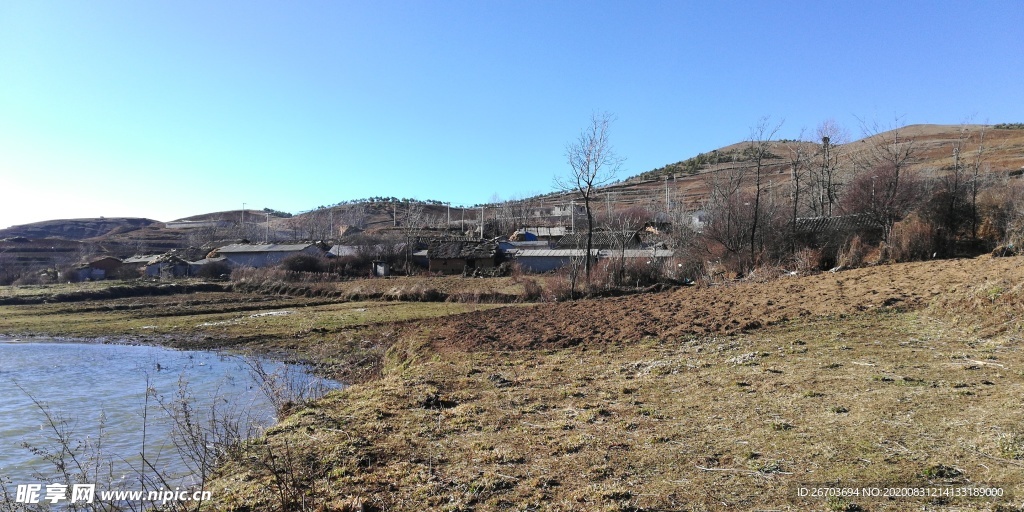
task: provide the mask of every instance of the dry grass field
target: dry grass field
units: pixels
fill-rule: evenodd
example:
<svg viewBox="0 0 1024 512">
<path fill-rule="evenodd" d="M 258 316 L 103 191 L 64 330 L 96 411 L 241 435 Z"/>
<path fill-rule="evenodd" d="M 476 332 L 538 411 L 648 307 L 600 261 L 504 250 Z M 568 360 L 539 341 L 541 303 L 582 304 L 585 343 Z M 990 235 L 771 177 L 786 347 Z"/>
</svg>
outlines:
<svg viewBox="0 0 1024 512">
<path fill-rule="evenodd" d="M 255 347 L 328 362 L 353 385 L 296 411 L 223 464 L 211 487 L 219 510 L 1020 510 L 1024 499 L 1024 361 L 1020 346 L 1024 321 L 1024 266 L 1021 258 L 981 258 L 881 266 L 801 277 L 790 276 L 624 297 L 539 305 L 494 305 L 441 302 L 356 302 L 231 292 L 0 307 L 0 332 L 120 337 L 185 346 Z M 922 497 L 800 497 L 799 486 L 944 490 L 995 486 L 1005 494 L 999 499 L 945 495 Z"/>
<path fill-rule="evenodd" d="M 800 278 L 675 291 L 671 293 L 471 313 L 422 321 L 409 326 L 387 353 L 381 378 L 332 395 L 286 420 L 248 448 L 249 456 L 226 464 L 216 484 L 223 508 L 246 510 L 313 507 L 340 510 L 1018 510 L 1024 488 L 1024 357 L 1020 350 L 1024 272 L 1018 259 L 976 259 L 887 266 Z M 996 500 L 953 496 L 812 498 L 798 496 L 798 486 L 925 488 L 996 487 L 1008 495 Z"/>
</svg>

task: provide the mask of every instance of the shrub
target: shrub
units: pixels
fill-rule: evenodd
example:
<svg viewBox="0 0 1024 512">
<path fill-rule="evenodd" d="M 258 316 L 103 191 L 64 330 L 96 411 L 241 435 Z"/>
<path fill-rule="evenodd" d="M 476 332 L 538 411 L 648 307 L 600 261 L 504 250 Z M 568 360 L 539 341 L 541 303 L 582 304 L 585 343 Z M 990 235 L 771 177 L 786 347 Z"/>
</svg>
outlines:
<svg viewBox="0 0 1024 512">
<path fill-rule="evenodd" d="M 844 244 L 837 257 L 837 265 L 844 267 L 855 267 L 863 265 L 867 249 L 866 245 L 862 241 L 860 236 L 855 236 Z"/>
<path fill-rule="evenodd" d="M 219 262 L 212 262 L 202 266 L 197 273 L 198 277 L 206 279 L 217 279 L 223 277 L 231 276 L 232 270 L 231 268 L 227 263 L 218 261 Z"/>
<path fill-rule="evenodd" d="M 575 299 L 578 294 L 578 290 L 574 290 L 573 284 L 574 279 L 570 265 L 557 271 L 556 276 L 552 279 L 548 280 L 546 289 L 545 300 L 552 301 L 563 301 Z M 576 276 L 575 279 L 582 280 L 582 276 Z"/>
<path fill-rule="evenodd" d="M 121 265 L 108 275 L 110 278 L 122 280 L 131 280 L 139 278 L 142 274 L 141 267 L 134 265 Z"/>
<path fill-rule="evenodd" d="M 323 259 L 315 256 L 304 254 L 298 254 L 287 257 L 282 261 L 280 266 L 287 271 L 298 272 L 322 272 L 325 266 Z"/>
<path fill-rule="evenodd" d="M 813 248 L 804 248 L 797 251 L 793 257 L 793 262 L 797 271 L 802 272 L 807 272 L 817 270 L 821 270 L 822 258 L 822 250 Z"/>
<path fill-rule="evenodd" d="M 903 262 L 929 259 L 937 253 L 939 247 L 936 238 L 936 229 L 932 224 L 922 219 L 917 214 L 912 214 L 905 219 L 894 224 L 887 248 L 887 258 L 897 262 Z"/>
<path fill-rule="evenodd" d="M 17 286 L 46 284 L 50 282 L 46 273 L 38 272 L 26 272 L 12 282 L 13 285 Z M 78 274 L 73 270 L 71 270 L 66 273 L 62 274 L 69 282 L 77 282 L 78 278 Z"/>
<path fill-rule="evenodd" d="M 523 292 L 523 300 L 528 301 L 535 301 L 541 298 L 543 290 L 537 280 L 531 278 L 522 280 Z"/>
</svg>

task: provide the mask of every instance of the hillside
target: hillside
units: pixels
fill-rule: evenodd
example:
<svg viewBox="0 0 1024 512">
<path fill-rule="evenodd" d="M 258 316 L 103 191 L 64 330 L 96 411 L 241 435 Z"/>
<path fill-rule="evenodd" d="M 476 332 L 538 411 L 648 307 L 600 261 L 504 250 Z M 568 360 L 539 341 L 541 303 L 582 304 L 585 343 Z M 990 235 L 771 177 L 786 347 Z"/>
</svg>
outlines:
<svg viewBox="0 0 1024 512">
<path fill-rule="evenodd" d="M 749 167 L 751 163 L 744 159 L 743 151 L 749 143 L 740 142 L 697 155 L 691 158 L 633 176 L 602 189 L 599 195 L 609 194 L 613 207 L 642 206 L 663 212 L 667 190 L 670 203 L 681 204 L 688 210 L 699 209 L 708 196 L 707 180 L 710 175 Z M 994 175 L 1020 175 L 1024 165 L 1024 130 L 1013 124 L 1011 129 L 979 125 L 910 125 L 900 129 L 902 135 L 913 141 L 915 153 L 911 168 L 930 176 L 949 169 L 953 166 L 953 149 L 962 129 L 967 129 L 973 138 L 967 140 L 963 149 L 963 158 L 972 158 L 977 148 L 977 133 L 986 127 L 984 160 L 987 165 L 982 172 Z M 802 147 L 806 152 L 814 143 L 788 140 L 773 143 L 769 151 L 774 155 L 766 160 L 767 180 L 774 186 L 787 185 L 790 181 L 790 159 L 794 151 Z M 836 151 L 854 158 L 862 153 L 874 142 L 883 137 L 891 137 L 891 131 L 836 146 Z"/>
<path fill-rule="evenodd" d="M 663 167 L 624 178 L 597 191 L 594 202 L 597 213 L 641 207 L 655 214 L 666 211 L 666 204 L 689 211 L 702 209 L 708 197 L 709 183 L 713 176 L 743 171 L 752 165 L 745 153 L 749 142 L 737 142 Z M 900 128 L 900 136 L 913 141 L 915 153 L 909 167 L 927 176 L 935 176 L 953 167 L 953 148 L 964 129 L 968 135 L 961 150 L 963 159 L 975 158 L 980 130 L 985 129 L 983 174 L 990 176 L 1020 177 L 1024 168 L 1024 129 L 1019 125 L 912 125 Z M 518 224 L 569 224 L 568 207 L 573 195 L 556 191 L 547 194 L 495 204 L 484 204 L 486 220 L 506 216 L 516 218 Z M 392 226 L 396 211 L 400 225 L 408 217 L 409 203 L 400 202 L 363 202 L 341 203 L 324 210 L 316 210 L 298 215 L 290 222 L 297 225 L 327 211 L 334 211 L 335 225 L 344 224 L 361 225 L 371 229 Z M 812 155 L 816 143 L 806 141 L 782 140 L 772 142 L 765 163 L 765 185 L 770 188 L 785 187 L 780 193 L 787 194 L 791 178 L 791 157 L 797 149 Z M 878 139 L 891 138 L 892 132 L 882 132 L 873 136 L 834 146 L 835 151 L 847 159 L 860 158 Z M 480 208 L 453 208 L 451 212 L 452 224 L 458 226 L 464 214 L 468 230 L 478 226 Z M 420 217 L 434 225 L 443 225 L 447 219 L 444 205 L 422 204 Z"/>
<path fill-rule="evenodd" d="M 0 230 L 0 238 L 19 236 L 35 239 L 51 237 L 99 242 L 113 241 L 120 245 L 159 250 L 186 246 L 189 238 L 235 238 L 289 240 L 337 240 L 341 226 L 355 226 L 362 229 L 387 231 L 415 226 L 452 227 L 467 231 L 478 230 L 481 211 L 478 207 L 449 207 L 440 201 L 410 201 L 394 198 L 380 197 L 366 200 L 346 201 L 293 215 L 282 212 L 254 210 L 232 210 L 193 215 L 178 221 L 224 223 L 219 233 L 202 232 L 195 228 L 171 229 L 153 220 L 116 218 L 51 220 Z M 674 209 L 693 211 L 702 208 L 708 196 L 710 177 L 744 170 L 752 164 L 743 154 L 748 143 L 738 142 L 656 169 L 625 178 L 598 191 L 596 197 L 598 213 L 640 206 L 654 214 L 665 212 L 667 202 Z M 932 176 L 950 169 L 953 164 L 952 148 L 964 128 L 975 138 L 983 125 L 912 125 L 901 128 L 901 134 L 914 142 L 916 152 L 911 167 Z M 557 225 L 570 223 L 567 213 L 572 194 L 553 192 L 548 194 L 497 204 L 485 204 L 483 213 L 488 222 L 501 217 L 501 234 L 515 224 Z M 983 174 L 1020 178 L 1024 167 L 1024 130 L 1018 125 L 986 126 Z M 767 188 L 784 187 L 790 183 L 790 156 L 798 149 L 812 151 L 814 143 L 787 140 L 772 143 L 765 164 Z M 876 138 L 888 136 L 881 134 L 834 147 L 849 159 L 863 153 Z M 972 158 L 977 146 L 976 138 L 966 140 L 963 150 L 964 158 Z M 144 227 L 146 232 L 131 233 Z"/>
<path fill-rule="evenodd" d="M 82 240 L 101 236 L 117 230 L 123 232 L 148 226 L 159 223 L 151 219 L 141 218 L 102 218 L 63 219 L 43 221 L 29 224 L 12 226 L 6 229 L 0 229 L 0 238 L 23 237 L 32 239 L 51 238 L 62 238 L 68 240 Z"/>
</svg>

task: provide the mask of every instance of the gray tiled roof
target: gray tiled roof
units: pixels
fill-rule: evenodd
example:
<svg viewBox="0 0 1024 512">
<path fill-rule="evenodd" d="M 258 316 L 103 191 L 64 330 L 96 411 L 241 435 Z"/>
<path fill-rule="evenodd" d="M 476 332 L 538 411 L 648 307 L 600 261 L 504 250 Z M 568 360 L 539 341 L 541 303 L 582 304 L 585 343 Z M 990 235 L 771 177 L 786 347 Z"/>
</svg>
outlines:
<svg viewBox="0 0 1024 512">
<path fill-rule="evenodd" d="M 232 244 L 218 249 L 218 253 L 251 253 L 274 252 L 296 252 L 304 250 L 313 244 Z"/>
<path fill-rule="evenodd" d="M 822 217 L 796 218 L 796 232 L 805 233 L 845 232 L 876 228 L 878 227 L 867 215 L 848 215 L 844 216 Z"/>
<path fill-rule="evenodd" d="M 434 259 L 487 259 L 496 257 L 498 249 L 498 244 L 493 241 L 477 241 L 473 242 L 461 241 L 453 241 L 440 243 L 429 248 L 428 253 L 429 258 Z"/>
</svg>

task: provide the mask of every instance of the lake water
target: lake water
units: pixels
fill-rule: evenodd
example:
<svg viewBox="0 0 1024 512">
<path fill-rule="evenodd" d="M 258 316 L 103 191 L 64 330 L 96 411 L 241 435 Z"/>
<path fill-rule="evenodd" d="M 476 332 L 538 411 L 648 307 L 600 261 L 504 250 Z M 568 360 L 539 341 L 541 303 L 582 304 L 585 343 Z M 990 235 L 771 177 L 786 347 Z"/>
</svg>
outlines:
<svg viewBox="0 0 1024 512">
<path fill-rule="evenodd" d="M 141 453 L 161 474 L 172 475 L 187 486 L 189 467 L 174 447 L 175 417 L 182 418 L 180 405 L 188 402 L 195 425 L 208 426 L 210 410 L 220 418 L 230 418 L 246 430 L 264 428 L 275 420 L 273 405 L 261 388 L 263 380 L 254 376 L 252 359 L 204 351 L 180 351 L 157 347 L 90 343 L 22 342 L 0 338 L 0 482 L 10 493 L 17 484 L 47 483 L 58 471 L 39 451 L 59 454 L 62 444 L 55 439 L 65 436 L 89 475 L 85 480 L 98 479 L 97 488 L 106 487 L 115 481 L 137 482 L 140 469 L 152 473 L 142 462 Z M 313 377 L 302 368 L 264 360 L 256 365 L 280 380 L 289 380 L 291 389 L 300 389 L 316 394 L 341 385 Z M 54 432 L 54 424 L 65 434 Z"/>
</svg>

